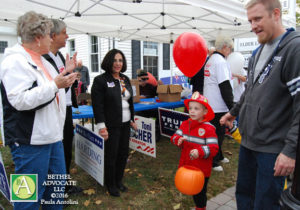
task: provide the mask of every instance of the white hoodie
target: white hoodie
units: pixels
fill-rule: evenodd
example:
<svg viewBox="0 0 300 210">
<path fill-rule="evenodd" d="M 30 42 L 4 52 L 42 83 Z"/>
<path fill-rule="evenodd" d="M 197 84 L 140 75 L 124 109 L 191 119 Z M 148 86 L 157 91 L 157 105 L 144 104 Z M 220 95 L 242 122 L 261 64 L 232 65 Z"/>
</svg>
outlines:
<svg viewBox="0 0 300 210">
<path fill-rule="evenodd" d="M 6 145 L 17 143 L 36 145 L 41 145 L 53 143 L 62 140 L 66 109 L 65 100 L 65 89 L 58 89 L 54 81 L 49 81 L 43 72 L 33 61 L 30 56 L 19 43 L 14 46 L 6 49 L 4 55 L 0 68 L 1 90 L 1 118 L 2 132 Z M 43 64 L 53 79 L 59 74 L 57 72 L 51 64 L 42 57 Z M 58 91 L 59 104 L 54 96 Z"/>
</svg>

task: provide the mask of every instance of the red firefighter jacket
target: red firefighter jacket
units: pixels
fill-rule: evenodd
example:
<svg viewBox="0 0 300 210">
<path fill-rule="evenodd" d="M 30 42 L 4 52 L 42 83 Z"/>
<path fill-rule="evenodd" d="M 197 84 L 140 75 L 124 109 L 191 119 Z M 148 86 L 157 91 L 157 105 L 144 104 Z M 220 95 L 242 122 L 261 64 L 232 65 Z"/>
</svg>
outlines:
<svg viewBox="0 0 300 210">
<path fill-rule="evenodd" d="M 181 148 L 181 155 L 178 168 L 179 167 L 186 165 L 194 166 L 202 170 L 205 176 L 205 177 L 209 177 L 211 173 L 213 157 L 217 154 L 219 148 L 218 145 L 218 141 L 214 126 L 208 122 L 199 122 L 194 120 L 188 119 L 182 123 L 180 127 L 171 138 L 171 142 L 177 146 L 178 146 L 178 142 L 179 138 L 184 137 L 186 138 L 179 147 Z M 198 149 L 199 156 L 197 159 L 191 160 L 190 153 L 194 149 Z"/>
</svg>

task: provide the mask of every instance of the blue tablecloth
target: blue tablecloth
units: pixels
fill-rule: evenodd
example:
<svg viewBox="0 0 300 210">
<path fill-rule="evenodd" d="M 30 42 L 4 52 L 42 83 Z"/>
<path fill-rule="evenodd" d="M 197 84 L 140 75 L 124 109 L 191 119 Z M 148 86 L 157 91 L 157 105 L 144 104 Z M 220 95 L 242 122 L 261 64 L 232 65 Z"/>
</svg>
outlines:
<svg viewBox="0 0 300 210">
<path fill-rule="evenodd" d="M 154 109 L 158 109 L 159 107 L 166 108 L 173 108 L 182 107 L 184 106 L 183 99 L 181 101 L 173 102 L 156 102 L 156 99 L 154 98 L 150 98 L 146 99 L 141 99 L 141 101 L 140 103 L 136 103 L 134 104 L 134 108 L 135 112 L 141 111 Z M 77 119 L 92 118 L 94 117 L 92 106 L 84 105 L 83 106 L 79 106 L 79 108 L 74 108 L 73 106 L 73 111 L 72 115 L 73 119 Z"/>
</svg>

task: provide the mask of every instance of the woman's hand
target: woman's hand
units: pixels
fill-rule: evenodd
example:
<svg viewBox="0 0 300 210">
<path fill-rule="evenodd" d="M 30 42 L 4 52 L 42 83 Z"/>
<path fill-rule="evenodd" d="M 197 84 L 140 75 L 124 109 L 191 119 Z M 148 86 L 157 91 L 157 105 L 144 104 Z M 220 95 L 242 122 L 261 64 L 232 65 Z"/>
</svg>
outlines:
<svg viewBox="0 0 300 210">
<path fill-rule="evenodd" d="M 232 73 L 232 76 L 237 78 L 239 80 L 243 82 L 246 82 L 247 79 L 246 76 L 236 74 Z"/>
<path fill-rule="evenodd" d="M 194 149 L 190 151 L 190 159 L 193 160 L 198 158 L 199 157 L 199 153 L 197 149 Z"/>
<path fill-rule="evenodd" d="M 138 130 L 137 127 L 136 123 L 131 121 L 130 125 L 136 132 Z"/>
<path fill-rule="evenodd" d="M 104 140 L 106 141 L 108 138 L 108 133 L 107 128 L 101 128 L 103 129 L 99 129 L 99 134 L 102 138 L 103 137 Z"/>
<path fill-rule="evenodd" d="M 75 52 L 71 60 L 70 57 L 68 53 L 67 52 L 66 59 L 66 63 L 65 61 L 66 65 L 66 69 L 68 73 L 72 73 L 75 68 L 76 68 L 77 64 L 77 52 Z"/>
<path fill-rule="evenodd" d="M 54 81 L 58 89 L 62 88 L 66 88 L 71 86 L 73 84 L 77 77 L 77 73 L 73 73 L 66 75 L 67 73 L 67 71 L 65 70 L 62 72 L 54 78 Z"/>
</svg>

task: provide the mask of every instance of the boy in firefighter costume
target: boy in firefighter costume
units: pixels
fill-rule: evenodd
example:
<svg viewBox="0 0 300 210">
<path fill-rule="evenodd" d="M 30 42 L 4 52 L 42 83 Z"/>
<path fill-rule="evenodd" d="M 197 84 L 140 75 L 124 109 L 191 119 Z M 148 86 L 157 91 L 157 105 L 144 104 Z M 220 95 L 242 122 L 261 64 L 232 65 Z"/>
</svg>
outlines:
<svg viewBox="0 0 300 210">
<path fill-rule="evenodd" d="M 190 118 L 182 123 L 180 127 L 176 132 L 171 138 L 171 142 L 177 146 L 181 148 L 181 155 L 179 163 L 179 167 L 186 165 L 194 166 L 202 170 L 205 176 L 205 182 L 202 191 L 198 194 L 192 196 L 196 205 L 196 209 L 201 210 L 205 210 L 206 208 L 207 197 L 206 194 L 208 181 L 211 173 L 213 157 L 217 154 L 219 148 L 218 143 L 217 136 L 215 132 L 215 127 L 209 123 L 214 117 L 214 113 L 212 109 L 208 103 L 207 99 L 198 92 L 194 92 L 191 99 L 186 99 L 184 103 L 189 113 Z"/>
</svg>

